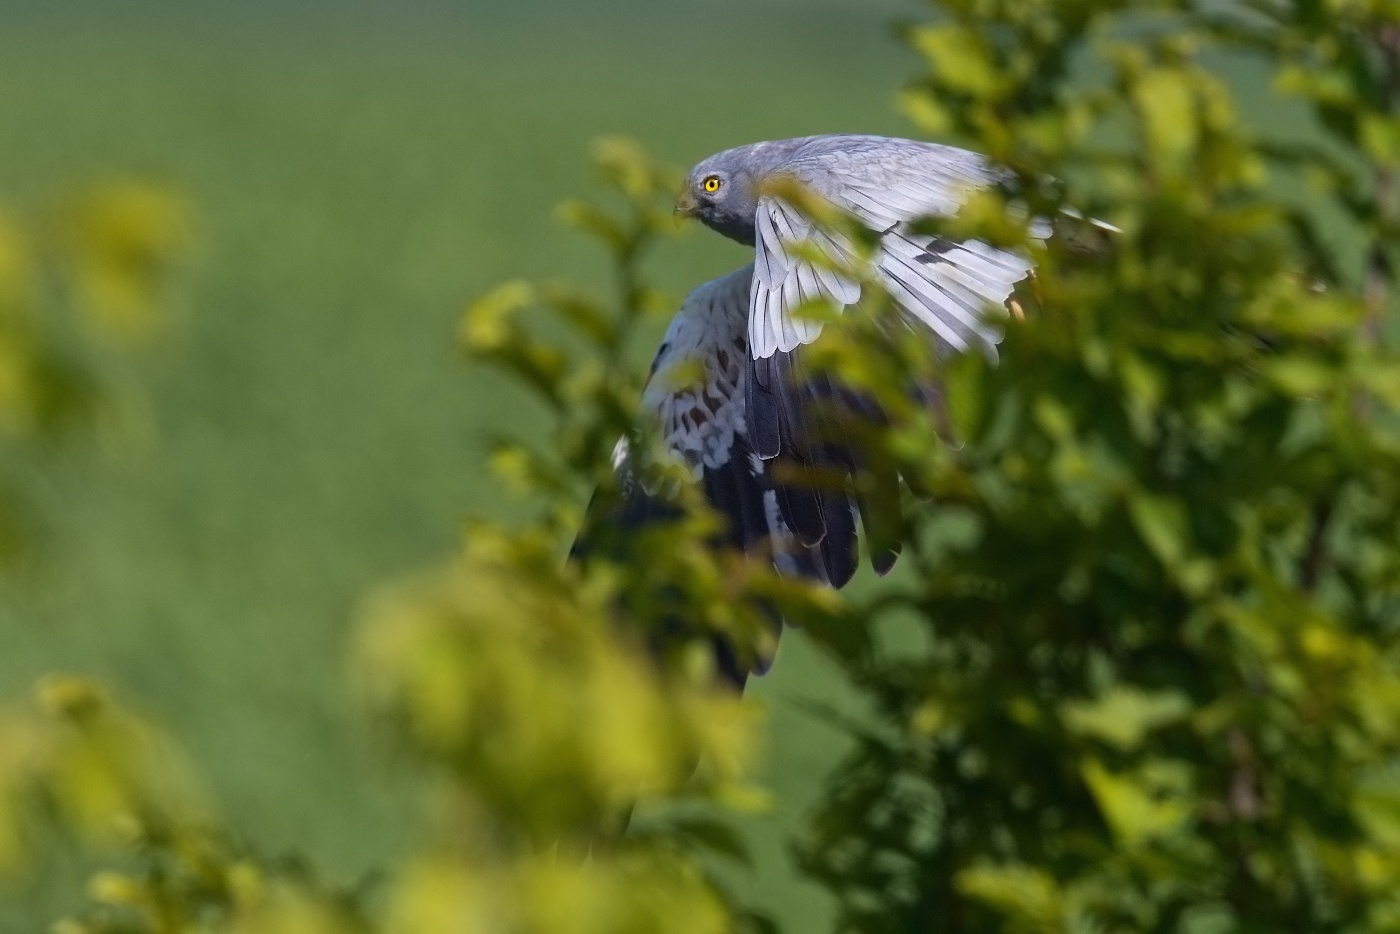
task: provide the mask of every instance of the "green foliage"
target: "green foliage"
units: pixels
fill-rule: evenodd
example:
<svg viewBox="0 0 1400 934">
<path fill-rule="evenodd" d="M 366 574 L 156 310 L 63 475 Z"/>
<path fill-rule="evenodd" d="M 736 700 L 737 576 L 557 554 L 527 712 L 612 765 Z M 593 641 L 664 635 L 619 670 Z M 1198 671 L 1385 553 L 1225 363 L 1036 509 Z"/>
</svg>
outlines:
<svg viewBox="0 0 1400 934">
<path fill-rule="evenodd" d="M 88 890 L 93 906 L 81 921 L 69 918 L 54 926 L 60 932 L 184 931 L 205 918 L 220 917 L 231 931 L 356 931 L 350 907 L 320 892 L 300 871 L 268 871 L 230 842 L 174 744 L 154 725 L 111 702 L 101 687 L 78 678 L 55 675 L 39 683 L 33 703 L 0 707 L 0 883 L 8 884 L 43 868 L 54 828 L 113 866 L 92 876 Z M 173 265 L 189 243 L 189 212 L 179 199 L 159 189 L 125 182 L 93 188 L 37 222 L 0 221 L 0 432 L 8 458 L 42 464 L 56 442 L 91 433 L 111 410 L 122 389 L 110 374 L 110 348 L 146 338 L 159 328 Z M 32 527 L 17 520 L 24 486 L 18 478 L 5 488 L 0 533 L 7 557 L 19 556 L 31 544 Z"/>
<path fill-rule="evenodd" d="M 101 362 L 108 344 L 132 342 L 150 335 L 158 326 L 170 266 L 183 251 L 189 236 L 189 220 L 183 203 L 163 190 L 133 183 L 113 183 L 94 188 L 36 219 L 0 214 L 0 446 L 9 465 L 0 475 L 0 560 L 11 562 L 31 548 L 34 531 L 21 481 L 13 474 L 15 458 L 86 429 L 111 408 L 118 389 Z"/>
<path fill-rule="evenodd" d="M 725 905 L 688 855 L 689 834 L 623 835 L 632 807 L 691 797 L 750 807 L 760 798 L 743 781 L 752 760 L 755 710 L 705 677 L 664 677 L 650 665 L 637 639 L 615 626 L 613 582 L 600 574 L 590 578 L 563 564 L 558 546 L 533 527 L 520 534 L 476 526 L 462 560 L 432 580 L 387 594 L 367 616 L 358 654 L 367 695 L 444 784 L 444 806 L 424 855 L 395 885 L 388 930 L 421 931 L 472 929 L 532 932 L 729 930 Z"/>
<path fill-rule="evenodd" d="M 96 687 L 65 678 L 40 690 L 48 716 L 19 712 L 4 727 L 7 755 L 0 762 L 0 856 L 12 872 L 33 864 L 34 811 L 117 866 L 92 877 L 90 910 L 59 924 L 63 934 L 186 931 L 386 932 L 493 931 L 548 934 L 681 931 L 714 934 L 764 922 L 732 903 L 702 867 L 701 855 L 747 860 L 743 847 L 713 812 L 764 808 L 767 797 L 749 782 L 760 710 L 717 681 L 708 637 L 725 632 L 751 656 L 772 650 L 763 600 L 816 612 L 831 602 L 820 590 L 779 579 L 767 562 L 716 552 L 708 545 L 717 523 L 684 476 L 635 425 L 640 382 L 624 362 L 635 326 L 664 304 L 641 280 L 637 263 L 662 230 L 674 230 L 669 205 L 672 177 L 627 143 L 605 142 L 598 149 L 600 176 L 621 195 L 619 210 L 571 203 L 561 213 L 603 242 L 613 258 L 619 286 L 615 304 L 557 285 L 509 284 L 471 304 L 461 326 L 463 346 L 474 359 L 497 365 L 542 397 L 557 421 L 548 454 L 504 443 L 494 460 L 502 479 L 538 511 L 519 527 L 475 522 L 461 557 L 438 571 L 385 590 L 367 604 L 355 646 L 353 675 L 367 709 L 414 764 L 436 803 L 431 830 L 381 887 L 351 893 L 327 888 L 295 862 L 267 859 L 248 849 L 194 793 L 168 744 L 152 728 L 107 702 Z M 677 521 L 613 540 L 600 528 L 596 548 L 569 563 L 563 559 L 578 528 L 580 480 L 601 484 L 600 504 L 617 494 L 611 459 L 619 435 L 631 444 L 644 479 L 675 491 Z M 648 631 L 679 619 L 692 638 L 670 638 L 660 664 L 648 650 Z M 574 330 L 566 339 L 542 339 L 532 319 L 544 311 Z M 646 817 L 628 832 L 634 809 Z"/>
<path fill-rule="evenodd" d="M 0 710 L 0 858 L 5 875 L 25 872 L 44 855 L 34 849 L 43 826 L 38 817 L 44 815 L 114 867 L 93 874 L 87 890 L 93 905 L 82 920 L 64 919 L 53 927 L 60 934 L 145 931 L 166 932 L 189 930 L 195 921 L 224 920 L 223 930 L 323 932 L 356 930 L 350 907 L 321 894 L 298 871 L 271 872 L 229 843 L 195 785 L 186 762 L 166 737 L 149 723 L 112 703 L 98 686 L 72 677 L 52 677 L 38 687 L 35 704 Z"/>
<path fill-rule="evenodd" d="M 1118 235 L 1056 237 L 1035 249 L 1039 267 L 1023 298 L 1028 320 L 1010 323 L 999 365 L 961 359 L 944 373 L 954 445 L 891 445 L 902 471 L 931 496 L 912 520 L 910 566 L 893 588 L 850 609 L 868 627 L 894 612 L 920 619 L 928 647 L 908 653 L 846 653 L 841 662 L 880 712 L 832 783 L 800 849 L 809 871 L 841 896 L 844 927 L 861 931 L 928 930 L 1394 930 L 1399 859 L 1391 809 L 1400 734 L 1400 630 L 1396 610 L 1399 443 L 1393 386 L 1400 362 L 1376 336 L 1389 298 L 1395 232 L 1382 127 L 1394 119 L 1394 11 L 1380 4 L 1258 4 L 1226 21 L 1179 4 L 947 2 L 944 19 L 908 33 L 930 70 L 904 98 L 916 120 L 994 156 L 1014 172 L 1005 197 L 986 195 L 954 222 L 960 233 L 998 235 L 1010 204 L 1028 204 L 1047 217 L 1071 206 L 1114 222 Z M 1265 144 L 1240 127 L 1228 87 L 1205 63 L 1245 39 L 1316 105 L 1336 147 L 1320 153 Z M 1374 249 L 1364 283 L 1329 251 L 1312 217 L 1279 200 L 1269 178 L 1302 169 L 1361 224 Z"/>
</svg>

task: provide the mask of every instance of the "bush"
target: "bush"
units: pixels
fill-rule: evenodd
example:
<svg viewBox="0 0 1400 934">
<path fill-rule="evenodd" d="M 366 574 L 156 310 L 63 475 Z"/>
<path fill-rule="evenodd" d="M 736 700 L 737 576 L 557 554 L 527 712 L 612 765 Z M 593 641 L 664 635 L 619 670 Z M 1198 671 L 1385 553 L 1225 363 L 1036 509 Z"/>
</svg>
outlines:
<svg viewBox="0 0 1400 934">
<path fill-rule="evenodd" d="M 968 357 L 945 368 L 953 443 L 898 445 L 902 469 L 931 494 L 912 520 L 910 566 L 897 585 L 849 608 L 868 628 L 895 614 L 916 619 L 924 640 L 917 652 L 844 654 L 844 667 L 880 712 L 832 783 L 800 851 L 808 871 L 838 893 L 847 930 L 1393 930 L 1399 922 L 1395 809 L 1400 710 L 1397 626 L 1397 360 L 1380 338 L 1391 289 L 1396 227 L 1391 183 L 1397 54 L 1394 14 L 1371 4 L 1246 4 L 1217 16 L 1184 4 L 946 2 L 944 20 L 908 31 L 929 69 L 904 100 L 929 132 L 963 139 L 1013 170 L 1007 194 L 1048 217 L 1074 206 L 1121 228 L 1093 246 L 1057 237 L 1042 247 L 1025 323 L 1011 324 L 999 367 Z M 1244 49 L 1263 56 L 1281 86 L 1310 101 L 1330 136 L 1315 149 L 1260 140 L 1241 126 L 1227 84 L 1204 63 Z M 1312 197 L 1347 215 L 1372 244 L 1367 269 L 1335 253 L 1315 218 L 1279 191 L 1308 180 Z M 957 225 L 991 233 L 1006 212 L 991 198 Z"/>
</svg>

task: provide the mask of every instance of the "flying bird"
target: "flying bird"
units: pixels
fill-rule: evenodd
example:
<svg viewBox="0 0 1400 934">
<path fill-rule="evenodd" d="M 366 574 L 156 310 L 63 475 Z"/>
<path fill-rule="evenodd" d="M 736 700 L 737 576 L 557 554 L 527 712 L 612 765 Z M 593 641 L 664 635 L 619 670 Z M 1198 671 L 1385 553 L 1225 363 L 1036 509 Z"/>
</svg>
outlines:
<svg viewBox="0 0 1400 934">
<path fill-rule="evenodd" d="M 1002 334 L 989 312 L 1003 307 L 1034 266 L 1028 257 L 976 241 L 953 242 L 912 229 L 919 218 L 953 216 L 971 192 L 997 183 L 999 173 L 977 154 L 947 146 L 885 137 L 834 135 L 750 144 L 709 156 L 691 169 L 676 210 L 755 250 L 754 263 L 698 287 L 683 301 L 656 354 L 641 406 L 671 454 L 690 470 L 711 505 L 729 521 L 722 543 L 745 552 L 770 554 L 779 571 L 844 587 L 858 568 L 857 524 L 862 519 L 872 566 L 879 574 L 890 570 L 898 551 L 898 477 L 854 441 L 847 419 L 879 424 L 884 416 L 871 400 L 801 366 L 801 350 L 819 337 L 823 325 L 794 313 L 805 303 L 823 298 L 838 310 L 859 302 L 863 286 L 840 270 L 855 268 L 857 248 L 838 232 L 826 229 L 775 193 L 773 183 L 787 178 L 856 217 L 879 238 L 873 269 L 909 327 L 927 335 L 931 352 L 941 355 L 971 351 L 994 355 Z M 604 520 L 625 529 L 676 514 L 664 493 L 647 488 L 624 438 L 615 456 L 620 501 L 591 509 L 591 525 Z M 721 668 L 741 687 L 748 674 L 717 639 Z M 826 254 L 831 264 L 811 263 L 799 245 L 805 242 Z"/>
</svg>

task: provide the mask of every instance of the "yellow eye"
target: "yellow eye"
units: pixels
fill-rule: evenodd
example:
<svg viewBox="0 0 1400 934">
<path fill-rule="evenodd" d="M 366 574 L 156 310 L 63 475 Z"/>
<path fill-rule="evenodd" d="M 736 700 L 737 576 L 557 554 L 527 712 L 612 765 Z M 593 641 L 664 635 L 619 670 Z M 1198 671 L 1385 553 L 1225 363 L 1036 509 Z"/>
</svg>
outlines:
<svg viewBox="0 0 1400 934">
<path fill-rule="evenodd" d="M 721 188 L 722 182 L 718 176 L 710 176 L 704 179 L 703 184 L 704 190 L 709 193 L 717 192 Z"/>
</svg>

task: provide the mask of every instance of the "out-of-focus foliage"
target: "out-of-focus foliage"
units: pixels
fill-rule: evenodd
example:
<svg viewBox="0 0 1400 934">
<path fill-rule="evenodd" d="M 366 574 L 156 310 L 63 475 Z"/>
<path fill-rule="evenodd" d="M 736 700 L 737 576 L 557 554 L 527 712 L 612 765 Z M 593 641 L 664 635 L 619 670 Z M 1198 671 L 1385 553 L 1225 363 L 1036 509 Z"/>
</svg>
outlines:
<svg viewBox="0 0 1400 934">
<path fill-rule="evenodd" d="M 1113 222 L 1122 231 L 1031 243 L 1040 267 L 1022 297 L 1027 320 L 1010 322 L 999 365 L 971 357 L 945 366 L 948 444 L 928 444 L 926 427 L 896 425 L 890 449 L 928 499 L 911 521 L 907 574 L 850 613 L 863 626 L 915 619 L 924 637 L 918 650 L 846 653 L 841 662 L 879 712 L 834 780 L 799 849 L 809 872 L 840 896 L 844 929 L 866 931 L 1379 931 L 1400 929 L 1400 784 L 1400 553 L 1395 544 L 1400 511 L 1400 361 L 1379 337 L 1394 285 L 1396 218 L 1390 145 L 1400 79 L 1397 11 L 1388 4 L 1247 3 L 1232 7 L 1080 0 L 943 0 L 940 20 L 907 33 L 929 68 L 903 101 L 929 133 L 986 152 L 1012 170 L 1004 193 L 979 196 L 951 227 L 1005 241 L 1029 206 L 1047 218 L 1070 206 Z M 1275 68 L 1281 86 L 1312 101 L 1332 138 L 1326 152 L 1269 145 L 1244 129 L 1225 81 L 1205 64 L 1244 41 Z M 1303 177 L 1355 219 L 1371 244 L 1370 260 L 1336 256 L 1311 216 L 1280 198 L 1272 179 Z"/>
<path fill-rule="evenodd" d="M 620 209 L 570 203 L 563 216 L 601 240 L 613 258 L 619 288 L 613 303 L 558 285 L 508 284 L 472 303 L 460 329 L 464 348 L 472 358 L 498 366 L 542 397 L 557 421 L 548 454 L 503 441 L 493 462 L 504 483 L 524 495 L 536 518 L 513 526 L 473 523 L 462 556 L 437 571 L 386 589 L 367 604 L 353 651 L 353 677 L 369 712 L 420 771 L 436 805 L 420 847 L 370 892 L 328 890 L 297 864 L 256 857 L 188 790 L 167 744 L 137 719 L 108 705 L 95 687 L 64 679 L 40 689 L 49 717 L 22 712 L 3 722 L 7 738 L 0 764 L 0 854 L 11 872 L 33 865 L 34 807 L 118 867 L 93 876 L 90 909 L 61 923 L 63 934 L 184 931 L 387 932 L 405 934 L 468 931 L 549 934 L 764 930 L 768 921 L 732 902 L 705 870 L 709 858 L 747 859 L 742 843 L 716 811 L 762 809 L 766 796 L 749 782 L 760 710 L 717 679 L 710 637 L 722 631 L 751 654 L 770 650 L 769 607 L 830 609 L 821 591 L 777 578 L 769 565 L 710 548 L 716 522 L 673 464 L 645 454 L 653 445 L 636 418 L 641 368 L 626 365 L 634 331 L 667 305 L 642 282 L 638 263 L 661 232 L 676 230 L 669 206 L 674 177 L 625 142 L 606 142 L 597 150 L 600 173 L 619 194 Z M 618 437 L 629 438 L 642 477 L 675 494 L 675 519 L 634 536 L 610 535 L 601 522 L 591 548 L 565 560 L 581 521 L 580 494 L 596 484 L 603 514 L 621 493 L 611 464 Z M 665 627 L 667 652 L 655 655 L 651 636 Z"/>
<path fill-rule="evenodd" d="M 22 450 L 47 445 L 90 425 L 108 406 L 115 392 L 104 366 L 105 346 L 145 338 L 157 328 L 169 279 L 168 270 L 185 250 L 190 232 L 188 211 L 179 199 L 159 188 L 126 182 L 97 186 L 35 219 L 0 211 L 0 448 L 11 462 Z M 12 476 L 12 464 L 0 473 L 0 559 L 12 560 L 26 550 L 32 538 L 21 482 Z"/>
<path fill-rule="evenodd" d="M 261 865 L 230 842 L 195 785 L 187 765 L 167 737 L 148 722 L 113 704 L 100 687 L 76 678 L 55 675 L 39 685 L 34 703 L 0 709 L 0 881 L 34 871 L 44 863 L 43 840 L 56 824 L 111 866 L 92 875 L 87 890 L 93 905 L 81 918 L 62 919 L 52 929 L 59 934 L 147 931 L 170 932 L 194 930 L 332 932 L 360 930 L 349 902 L 320 892 L 304 873 L 292 867 L 276 871 Z"/>
<path fill-rule="evenodd" d="M 266 869 L 230 842 L 173 743 L 157 727 L 112 702 L 101 687 L 77 677 L 53 676 L 38 684 L 33 701 L 0 707 L 0 888 L 44 870 L 56 829 L 111 866 L 91 876 L 91 910 L 54 926 L 57 932 L 185 931 L 216 923 L 227 931 L 357 931 L 349 902 L 321 893 L 300 869 Z M 0 216 L 0 440 L 9 462 L 21 458 L 29 468 L 41 467 L 59 442 L 89 434 L 100 425 L 123 391 L 109 369 L 113 350 L 146 339 L 159 329 L 170 289 L 171 269 L 188 247 L 191 220 L 184 202 L 161 189 L 132 183 L 97 186 L 32 222 Z M 24 478 L 6 475 L 0 490 L 0 537 L 7 560 L 24 554 L 33 530 L 24 511 Z"/>
<path fill-rule="evenodd" d="M 43 794 L 53 812 L 70 824 L 83 839 L 102 847 L 112 847 L 147 834 L 156 837 L 169 836 L 187 816 L 204 810 L 186 775 L 186 770 L 169 743 L 146 724 L 112 706 L 95 685 L 73 678 L 53 677 L 39 686 L 34 704 L 7 709 L 0 720 L 0 733 L 4 738 L 4 793 L 0 802 L 0 861 L 9 871 L 21 867 L 31 855 L 32 841 L 22 805 L 29 794 Z"/>
<path fill-rule="evenodd" d="M 547 932 L 594 931 L 728 931 L 724 903 L 687 856 L 687 843 L 733 843 L 720 825 L 700 820 L 642 835 L 623 835 L 633 806 L 686 797 L 705 797 L 745 807 L 762 800 L 742 781 L 752 759 L 754 710 L 707 677 L 664 677 L 647 659 L 640 639 L 622 634 L 617 627 L 611 581 L 564 566 L 558 543 L 534 528 L 520 534 L 482 527 L 471 529 L 465 556 L 431 579 L 386 593 L 369 613 L 359 646 L 359 665 L 370 701 L 389 714 L 401 739 L 441 778 L 443 805 L 427 850 L 394 884 L 388 929 L 409 932 L 452 930 Z"/>
<path fill-rule="evenodd" d="M 555 284 L 508 283 L 472 305 L 461 326 L 465 351 L 532 390 L 553 420 L 545 445 L 502 441 L 493 465 L 532 516 L 516 526 L 472 525 L 459 559 L 370 602 L 354 644 L 354 677 L 368 708 L 436 790 L 431 829 L 414 855 L 369 892 L 334 892 L 300 867 L 252 855 L 198 798 L 165 740 L 81 681 L 47 682 L 38 705 L 0 716 L 0 860 L 13 873 L 34 865 L 36 829 L 56 822 L 114 864 L 91 881 L 93 906 L 59 931 L 720 932 L 769 922 L 734 905 L 702 868 L 704 856 L 743 854 L 713 809 L 762 806 L 748 779 L 756 711 L 716 685 L 710 638 L 722 633 L 747 660 L 767 654 L 770 613 L 809 625 L 874 709 L 799 847 L 804 866 L 839 898 L 844 929 L 864 931 L 1384 931 L 1400 929 L 1400 553 L 1393 538 L 1400 513 L 1400 364 L 1382 338 L 1393 282 L 1396 223 L 1393 128 L 1400 78 L 1400 26 L 1383 3 L 1209 5 L 1098 0 L 943 0 L 941 20 L 907 33 L 929 68 L 903 102 L 928 133 L 983 151 L 1010 170 L 1003 190 L 981 193 L 940 229 L 1032 250 L 1039 270 L 1020 296 L 998 364 L 972 356 L 939 364 L 943 408 L 915 406 L 903 387 L 931 374 L 923 347 L 875 340 L 884 297 L 871 287 L 868 312 L 836 320 L 810 360 L 878 397 L 892 418 L 879 447 L 912 488 L 901 572 L 887 584 L 846 601 L 774 575 L 767 562 L 713 550 L 714 517 L 647 433 L 631 339 L 651 313 L 671 310 L 642 280 L 639 263 L 669 222 L 671 177 L 625 143 L 604 143 L 598 161 L 624 207 L 567 206 L 562 213 L 609 249 L 618 289 L 610 302 Z M 1316 110 L 1330 143 L 1319 151 L 1263 143 L 1243 128 L 1211 53 L 1247 47 Z M 65 292 L 121 332 L 151 291 L 116 277 L 159 270 L 160 235 L 70 266 Z M 610 461 L 621 436 L 641 483 L 674 496 L 675 520 L 622 536 L 595 525 L 589 549 L 566 561 L 588 491 L 598 487 L 594 517 L 625 495 Z M 1276 181 L 1306 179 L 1369 239 L 1367 257 L 1343 258 Z M 55 241 L 80 245 L 124 229 L 118 198 Z M 919 629 L 918 646 L 881 647 L 887 623 Z M 1027 235 L 1031 217 L 1059 218 L 1061 233 L 1042 244 Z M 1073 216 L 1101 216 L 1119 229 L 1109 235 Z"/>
</svg>

